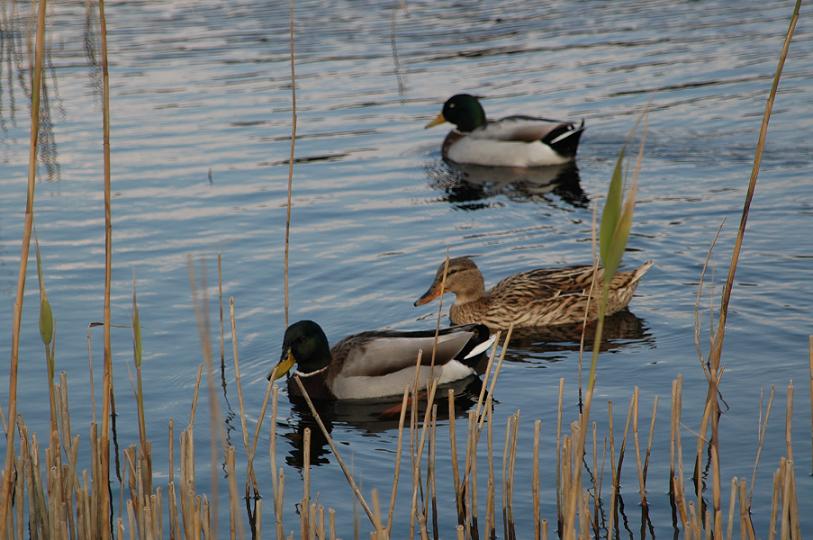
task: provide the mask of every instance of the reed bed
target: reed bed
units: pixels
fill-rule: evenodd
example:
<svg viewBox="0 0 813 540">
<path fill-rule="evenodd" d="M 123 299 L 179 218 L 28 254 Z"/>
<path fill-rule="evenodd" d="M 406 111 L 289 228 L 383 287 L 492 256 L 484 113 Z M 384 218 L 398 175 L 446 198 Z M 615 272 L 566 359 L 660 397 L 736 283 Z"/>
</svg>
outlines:
<svg viewBox="0 0 813 540">
<path fill-rule="evenodd" d="M 622 490 L 625 480 L 633 485 L 642 517 L 640 536 L 655 536 L 649 510 L 654 500 L 647 487 L 653 462 L 657 423 L 668 423 L 668 496 L 675 531 L 689 539 L 732 538 L 736 529 L 741 538 L 802 539 L 801 509 L 793 447 L 794 384 L 785 389 L 784 448 L 780 459 L 764 465 L 773 469 L 771 486 L 757 486 L 757 476 L 775 398 L 774 388 L 759 404 L 757 441 L 751 477 L 722 478 L 723 455 L 719 441 L 720 390 L 725 370 L 721 359 L 727 309 L 773 101 L 800 7 L 797 1 L 767 104 L 745 205 L 720 308 L 720 317 L 708 357 L 699 356 L 708 387 L 705 401 L 685 411 L 683 376 L 672 380 L 668 412 L 661 411 L 658 397 L 644 404 L 638 387 L 632 389 L 623 415 L 611 400 L 606 403 L 606 424 L 595 420 L 602 405 L 595 400 L 596 370 L 603 318 L 598 323 L 583 403 L 581 374 L 578 381 L 580 408 L 572 419 L 565 405 L 566 381 L 559 380 L 555 426 L 549 426 L 526 412 L 514 411 L 501 426 L 495 416 L 499 377 L 512 334 L 510 328 L 491 350 L 478 399 L 460 422 L 455 392 L 432 385 L 405 387 L 398 411 L 398 435 L 386 508 L 379 487 L 364 491 L 299 379 L 295 378 L 308 408 L 347 481 L 349 494 L 363 511 L 369 538 L 547 539 L 553 535 L 568 539 L 620 537 L 627 530 Z M 138 436 L 120 451 L 110 448 L 113 399 L 110 326 L 110 294 L 111 244 L 108 91 L 104 2 L 99 2 L 104 114 L 105 272 L 103 411 L 100 426 L 93 417 L 84 440 L 71 411 L 65 374 L 56 379 L 54 335 L 55 323 L 46 292 L 44 264 L 36 248 L 40 309 L 40 329 L 48 370 L 50 429 L 43 441 L 17 413 L 17 357 L 28 251 L 33 230 L 35 174 L 46 4 L 40 0 L 33 67 L 31 154 L 22 256 L 13 322 L 8 406 L 0 415 L 7 442 L 0 494 L 0 529 L 3 538 L 104 539 L 282 538 L 320 539 L 359 536 L 360 525 L 352 531 L 337 531 L 337 511 L 324 505 L 314 489 L 310 427 L 303 431 L 302 497 L 297 501 L 285 500 L 290 481 L 279 464 L 277 426 L 280 392 L 269 382 L 259 411 L 250 411 L 245 403 L 240 374 L 235 299 L 228 300 L 234 379 L 239 405 L 240 438 L 236 447 L 225 437 L 216 393 L 205 266 L 199 274 L 190 260 L 189 270 L 204 362 L 199 366 L 185 426 L 166 421 L 167 464 L 155 463 L 151 436 L 165 419 L 147 419 L 144 409 L 141 370 L 141 325 L 134 277 L 131 321 Z M 609 278 L 620 263 L 631 225 L 641 151 L 624 201 L 621 155 L 612 181 L 600 227 L 601 261 Z M 208 396 L 209 490 L 199 488 L 196 436 L 199 398 L 204 375 Z M 753 520 L 755 490 L 771 494 L 769 513 L 758 517 L 765 526 L 758 531 Z M 221 371 L 225 361 L 222 268 L 218 260 Z M 444 485 L 437 466 L 448 453 L 452 485 Z M 601 314 L 606 303 L 606 282 L 595 286 Z M 268 463 L 256 458 L 262 441 L 268 441 Z M 443 405 L 448 408 L 447 436 L 437 414 Z M 520 463 L 523 445 L 532 447 L 530 466 Z M 813 336 L 810 342 L 810 385 L 813 394 Z M 289 218 L 294 145 L 292 140 L 289 181 Z M 111 470 L 111 456 L 122 466 L 114 479 Z M 295 504 L 299 522 L 284 520 Z M 530 479 L 517 477 L 517 469 L 530 467 Z M 159 480 L 154 471 L 166 468 L 166 478 Z M 219 480 L 224 480 L 224 501 L 220 500 Z M 543 452 L 546 439 L 554 452 Z M 292 23 L 291 28 L 292 67 L 294 55 Z M 406 526 L 396 528 L 399 516 Z"/>
</svg>

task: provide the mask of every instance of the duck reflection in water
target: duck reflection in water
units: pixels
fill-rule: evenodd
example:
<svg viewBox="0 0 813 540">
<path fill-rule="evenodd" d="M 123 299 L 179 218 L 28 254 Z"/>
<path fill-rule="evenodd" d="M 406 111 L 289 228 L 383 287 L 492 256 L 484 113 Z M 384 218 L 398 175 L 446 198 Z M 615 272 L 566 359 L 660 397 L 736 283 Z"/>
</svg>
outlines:
<svg viewBox="0 0 813 540">
<path fill-rule="evenodd" d="M 527 362 L 529 354 L 545 354 L 548 360 L 556 360 L 560 358 L 550 357 L 550 353 L 579 352 L 583 323 L 574 323 L 551 326 L 514 329 L 505 359 L 509 361 Z M 641 344 L 651 348 L 655 348 L 655 340 L 644 320 L 626 308 L 606 317 L 599 352 L 613 352 L 632 345 Z M 590 322 L 585 329 L 585 350 L 589 351 L 592 347 L 595 330 L 595 322 Z"/>
<path fill-rule="evenodd" d="M 502 195 L 515 202 L 538 202 L 553 203 L 551 195 L 557 196 L 571 206 L 579 208 L 586 208 L 590 201 L 587 195 L 581 188 L 578 168 L 574 162 L 558 165 L 529 168 L 494 167 L 438 161 L 426 167 L 431 187 L 445 191 L 445 200 L 464 210 L 475 210 L 488 207 L 487 199 Z"/>
<path fill-rule="evenodd" d="M 362 436 L 377 435 L 392 430 L 397 432 L 401 410 L 402 398 L 393 398 L 393 400 L 327 400 L 315 401 L 314 405 L 327 431 L 331 433 L 336 426 L 359 432 Z M 304 466 L 304 430 L 309 427 L 311 432 L 310 447 L 310 461 L 313 466 L 329 463 L 330 448 L 306 402 L 302 397 L 289 395 L 292 407 L 290 420 L 279 424 L 278 430 L 289 442 L 291 446 L 285 460 L 288 465 L 300 469 Z M 438 388 L 434 402 L 437 406 L 437 420 L 442 421 L 448 420 L 448 389 L 454 389 L 455 418 L 463 418 L 477 401 L 483 384 L 476 374 L 467 378 L 443 385 Z M 419 392 L 418 415 L 422 419 L 426 409 L 426 392 Z M 482 362 L 477 372 L 481 374 L 486 362 Z M 341 441 L 333 440 L 341 448 Z M 409 430 L 407 418 L 405 430 Z"/>
</svg>

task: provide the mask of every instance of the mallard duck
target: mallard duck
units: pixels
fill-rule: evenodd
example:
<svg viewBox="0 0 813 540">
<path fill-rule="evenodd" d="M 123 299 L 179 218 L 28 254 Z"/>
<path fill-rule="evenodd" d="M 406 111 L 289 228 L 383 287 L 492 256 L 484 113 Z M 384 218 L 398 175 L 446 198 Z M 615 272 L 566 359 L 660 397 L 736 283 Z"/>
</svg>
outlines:
<svg viewBox="0 0 813 540">
<path fill-rule="evenodd" d="M 456 126 L 446 137 L 442 146 L 442 158 L 455 162 L 493 166 L 530 167 L 563 164 L 575 158 L 580 138 L 584 129 L 584 120 L 578 125 L 568 122 L 521 115 L 511 116 L 497 120 L 488 120 L 477 97 L 467 94 L 456 94 L 446 101 L 440 114 L 424 127 L 429 128 L 448 121 Z"/>
<path fill-rule="evenodd" d="M 505 278 L 486 292 L 483 276 L 473 261 L 467 257 L 450 258 L 443 291 L 455 293 L 455 302 L 449 311 L 452 324 L 481 323 L 492 329 L 504 329 L 513 323 L 515 327 L 537 327 L 581 322 L 584 318 L 593 270 L 593 266 L 575 266 L 553 269 L 536 269 Z M 652 265 L 651 260 L 632 271 L 618 272 L 611 283 L 607 316 L 624 308 L 630 301 L 639 281 Z M 445 263 L 441 263 L 434 280 L 427 291 L 415 303 L 415 307 L 427 303 L 440 295 Z M 588 321 L 597 318 L 597 292 L 589 306 Z M 599 269 L 599 280 L 603 272 Z"/>
<path fill-rule="evenodd" d="M 485 326 L 476 324 L 458 326 L 440 330 L 434 362 L 434 373 L 431 367 L 435 331 L 369 331 L 346 337 L 330 348 L 325 333 L 317 323 L 305 319 L 290 325 L 285 332 L 280 361 L 268 375 L 268 379 L 275 380 L 287 374 L 296 363 L 298 373 L 311 398 L 329 400 L 368 399 L 402 395 L 405 387 L 414 383 L 418 351 L 423 350 L 418 383 L 422 385 L 437 377 L 442 385 L 475 374 L 473 367 L 479 356 L 489 348 L 494 338 Z M 300 395 L 298 387 L 289 380 L 289 394 Z"/>
</svg>

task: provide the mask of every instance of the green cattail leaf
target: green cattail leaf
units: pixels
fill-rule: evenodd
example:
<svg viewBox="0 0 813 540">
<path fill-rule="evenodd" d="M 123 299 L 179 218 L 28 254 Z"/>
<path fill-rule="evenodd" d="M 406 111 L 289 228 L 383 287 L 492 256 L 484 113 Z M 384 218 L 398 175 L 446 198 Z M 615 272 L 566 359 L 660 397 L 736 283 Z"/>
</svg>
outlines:
<svg viewBox="0 0 813 540">
<path fill-rule="evenodd" d="M 46 346 L 50 345 L 53 338 L 53 319 L 52 310 L 49 302 L 47 296 L 43 295 L 40 305 L 40 310 L 39 327 L 42 340 Z"/>
<path fill-rule="evenodd" d="M 41 296 L 43 294 L 45 289 L 42 268 L 41 259 L 41 255 L 38 240 L 35 234 L 35 246 L 36 262 L 38 282 Z"/>
<path fill-rule="evenodd" d="M 617 223 L 616 228 L 613 232 L 611 243 L 604 261 L 604 283 L 610 283 L 620 265 L 632 225 L 634 200 L 629 199 L 626 203 L 623 211 Z"/>
<path fill-rule="evenodd" d="M 607 264 L 606 260 L 613 240 L 613 234 L 616 229 L 622 210 L 623 178 L 622 169 L 625 149 L 623 146 L 619 153 L 609 187 L 605 204 L 602 214 L 601 222 L 599 232 L 599 243 L 601 260 L 606 268 Z"/>
</svg>

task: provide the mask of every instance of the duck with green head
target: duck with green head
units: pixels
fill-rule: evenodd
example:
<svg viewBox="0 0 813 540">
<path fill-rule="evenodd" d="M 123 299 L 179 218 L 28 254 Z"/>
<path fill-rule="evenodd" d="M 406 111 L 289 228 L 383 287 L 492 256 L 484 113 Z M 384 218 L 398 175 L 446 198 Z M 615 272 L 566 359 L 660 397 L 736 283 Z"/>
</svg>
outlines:
<svg viewBox="0 0 813 540">
<path fill-rule="evenodd" d="M 447 134 L 442 146 L 442 157 L 453 162 L 492 166 L 521 167 L 532 167 L 562 164 L 575 159 L 581 134 L 584 130 L 584 120 L 578 125 L 573 123 L 523 115 L 510 116 L 497 120 L 488 120 L 478 97 L 468 94 L 456 94 L 446 101 L 440 114 L 424 127 L 428 128 L 447 122 L 454 124 L 455 128 Z"/>
<path fill-rule="evenodd" d="M 316 400 L 375 399 L 402 395 L 405 387 L 414 383 L 417 367 L 419 384 L 424 385 L 436 377 L 441 385 L 474 375 L 474 366 L 493 341 L 486 326 L 475 324 L 452 327 L 439 331 L 433 367 L 431 363 L 435 336 L 435 330 L 410 332 L 385 330 L 364 332 L 346 337 L 330 348 L 323 329 L 314 321 L 304 320 L 290 325 L 285 332 L 280 361 L 267 377 L 272 380 L 280 378 L 297 366 L 295 373 L 300 377 L 309 395 Z M 300 395 L 299 387 L 289 379 L 289 395 Z M 419 351 L 423 351 L 420 366 L 416 365 Z"/>
</svg>

